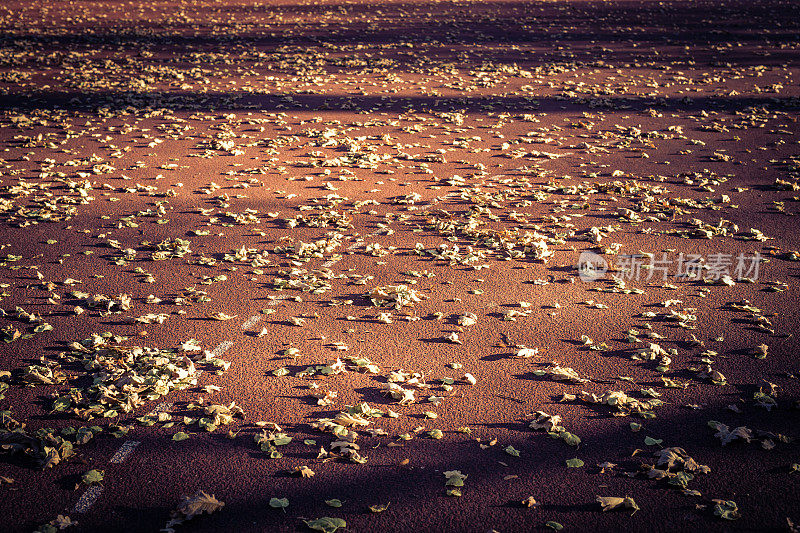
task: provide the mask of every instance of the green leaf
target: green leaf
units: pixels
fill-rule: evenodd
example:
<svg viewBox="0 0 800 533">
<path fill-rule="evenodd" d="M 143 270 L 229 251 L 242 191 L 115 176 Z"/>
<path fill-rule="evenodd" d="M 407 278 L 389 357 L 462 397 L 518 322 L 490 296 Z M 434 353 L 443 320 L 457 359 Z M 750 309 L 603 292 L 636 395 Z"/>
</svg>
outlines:
<svg viewBox="0 0 800 533">
<path fill-rule="evenodd" d="M 216 419 L 210 418 L 201 418 L 199 421 L 199 426 L 209 432 L 212 432 L 216 430 L 218 426 L 214 423 Z"/>
<path fill-rule="evenodd" d="M 109 433 L 116 438 L 121 438 L 127 435 L 129 431 L 129 427 L 114 425 L 109 425 Z"/>
<path fill-rule="evenodd" d="M 578 458 L 572 458 L 574 459 L 570 459 L 566 460 L 566 463 L 567 467 L 572 468 L 579 468 L 584 466 L 584 461 Z"/>
<path fill-rule="evenodd" d="M 556 431 L 548 432 L 548 436 L 552 438 L 559 439 L 563 440 L 565 443 L 571 446 L 577 447 L 580 445 L 581 441 L 580 437 L 572 433 L 565 430 L 560 431 Z"/>
<path fill-rule="evenodd" d="M 668 483 L 671 485 L 679 487 L 685 490 L 688 486 L 688 484 L 693 478 L 694 480 L 694 475 L 690 473 L 684 471 L 680 471 L 673 476 L 669 478 Z"/>
<path fill-rule="evenodd" d="M 565 432 L 561 432 L 561 437 L 563 441 L 567 444 L 571 446 L 578 447 L 581 443 L 581 438 L 576 435 L 567 431 L 563 431 Z"/>
<path fill-rule="evenodd" d="M 647 436 L 644 440 L 645 444 L 649 446 L 658 445 L 660 446 L 663 442 L 663 439 L 655 439 L 651 437 Z"/>
<path fill-rule="evenodd" d="M 714 515 L 726 520 L 735 520 L 741 517 L 737 504 L 731 500 L 727 501 L 723 500 L 714 500 L 716 503 L 714 507 Z"/>
<path fill-rule="evenodd" d="M 75 438 L 76 444 L 82 445 L 88 442 L 98 433 L 103 430 L 96 426 L 94 427 L 82 427 L 77 430 L 75 434 Z M 97 427 L 97 430 L 94 429 Z"/>
<path fill-rule="evenodd" d="M 270 499 L 269 504 L 270 507 L 278 509 L 284 509 L 289 506 L 289 502 L 288 498 L 276 498 L 274 497 Z"/>
<path fill-rule="evenodd" d="M 53 404 L 53 411 L 60 411 L 58 412 L 64 411 L 71 406 L 71 401 L 69 397 L 60 397 L 55 400 Z"/>
<path fill-rule="evenodd" d="M 287 445 L 292 441 L 292 437 L 290 437 L 283 433 L 277 433 L 272 440 L 272 443 L 277 446 Z"/>
<path fill-rule="evenodd" d="M 184 432 L 178 432 L 173 435 L 172 440 L 176 442 L 178 442 L 186 440 L 190 438 L 190 437 L 191 436 Z"/>
<path fill-rule="evenodd" d="M 452 475 L 447 477 L 445 485 L 448 486 L 459 487 L 464 486 L 464 480 L 467 476 L 462 474 L 457 471 L 451 471 Z"/>
<path fill-rule="evenodd" d="M 332 507 L 337 508 L 341 507 L 344 504 L 338 499 L 331 499 L 329 500 L 325 500 L 325 502 L 328 506 Z"/>
<path fill-rule="evenodd" d="M 339 518 L 324 517 L 314 520 L 304 520 L 305 524 L 312 530 L 321 531 L 324 533 L 333 533 L 340 528 L 345 528 L 346 524 L 345 520 Z"/>
<path fill-rule="evenodd" d="M 101 470 L 97 470 L 93 469 L 86 472 L 82 475 L 82 482 L 86 484 L 101 483 L 104 478 L 104 472 Z"/>
<path fill-rule="evenodd" d="M 563 525 L 557 522 L 553 521 L 549 521 L 545 523 L 545 527 L 552 529 L 556 531 L 560 531 L 564 529 Z"/>
<path fill-rule="evenodd" d="M 155 418 L 149 415 L 147 415 L 140 417 L 136 418 L 136 419 L 142 426 L 147 427 L 154 425 L 156 421 Z"/>
<path fill-rule="evenodd" d="M 513 446 L 509 445 L 504 449 L 505 453 L 515 457 L 520 457 L 520 451 L 514 448 Z"/>
<path fill-rule="evenodd" d="M 428 435 L 430 438 L 438 440 L 443 438 L 443 432 L 438 429 L 434 429 L 430 431 L 429 430 Z"/>
</svg>

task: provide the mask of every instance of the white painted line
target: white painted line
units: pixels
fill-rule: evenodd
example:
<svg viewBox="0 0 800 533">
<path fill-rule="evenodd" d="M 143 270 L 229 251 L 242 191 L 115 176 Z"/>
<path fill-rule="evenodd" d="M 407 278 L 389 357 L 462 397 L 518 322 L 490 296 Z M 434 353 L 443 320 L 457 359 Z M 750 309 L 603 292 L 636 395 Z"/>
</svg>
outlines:
<svg viewBox="0 0 800 533">
<path fill-rule="evenodd" d="M 262 317 L 259 315 L 254 315 L 242 324 L 241 329 L 245 330 L 251 327 L 261 320 Z"/>
<path fill-rule="evenodd" d="M 102 485 L 93 485 L 86 490 L 75 505 L 72 512 L 80 514 L 87 512 L 102 493 L 104 489 Z"/>
<path fill-rule="evenodd" d="M 153 410 L 149 413 L 148 412 L 148 416 L 157 414 L 161 412 L 165 412 L 173 407 L 174 403 L 170 402 L 162 402 L 158 404 L 157 404 Z"/>
<path fill-rule="evenodd" d="M 135 448 L 142 443 L 138 441 L 128 440 L 122 445 L 112 457 L 109 462 L 113 464 L 120 464 L 124 462 L 127 458 L 135 449 Z"/>
<path fill-rule="evenodd" d="M 104 490 L 103 485 L 92 485 L 82 495 L 76 503 L 72 511 L 75 514 L 82 514 L 87 512 L 94 504 Z M 130 455 L 141 443 L 140 441 L 128 440 L 120 447 L 110 459 L 108 463 L 115 464 L 122 464 Z M 223 341 L 210 353 L 215 357 L 219 357 L 232 346 L 235 344 L 231 341 Z M 174 406 L 174 402 L 161 402 L 147 415 L 153 415 L 167 411 Z M 254 315 L 247 323 L 246 328 L 256 323 L 260 317 Z M 202 371 L 198 371 L 198 378 Z"/>
<path fill-rule="evenodd" d="M 210 352 L 215 358 L 222 356 L 230 347 L 235 344 L 231 341 L 223 341 L 215 348 Z"/>
<path fill-rule="evenodd" d="M 463 193 L 457 192 L 451 192 L 441 196 L 437 196 L 420 212 L 424 212 L 435 205 L 451 198 L 459 197 Z"/>
</svg>

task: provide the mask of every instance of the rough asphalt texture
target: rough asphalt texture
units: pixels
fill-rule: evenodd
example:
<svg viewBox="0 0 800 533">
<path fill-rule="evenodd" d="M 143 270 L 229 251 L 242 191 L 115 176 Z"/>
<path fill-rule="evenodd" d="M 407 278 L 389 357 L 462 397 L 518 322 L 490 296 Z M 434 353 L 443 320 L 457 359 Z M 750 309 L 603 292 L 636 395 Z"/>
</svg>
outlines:
<svg viewBox="0 0 800 533">
<path fill-rule="evenodd" d="M 303 519 L 342 517 L 348 531 L 540 531 L 563 525 L 565 531 L 791 531 L 800 518 L 800 384 L 798 380 L 800 156 L 800 4 L 791 1 L 245 2 L 5 2 L 0 9 L 0 270 L 3 339 L 0 356 L 4 392 L 0 460 L 0 530 L 31 531 L 63 515 L 79 523 L 66 531 L 157 531 L 184 497 L 203 489 L 226 504 L 175 527 L 176 531 L 308 531 Z M 133 410 L 84 420 L 79 403 L 53 410 L 70 388 L 88 388 L 95 376 L 69 344 L 105 332 L 128 337 L 122 344 L 174 350 L 190 338 L 231 364 L 218 375 L 205 366 L 193 386 L 142 402 Z M 11 454 L 12 433 L 99 425 L 105 430 L 53 467 L 38 467 L 31 451 Z M 317 457 L 340 438 L 311 426 L 363 402 L 385 413 L 354 429 L 363 464 L 337 456 Z M 408 285 L 421 298 L 411 306 L 376 305 L 367 295 L 374 287 Z M 528 426 L 538 410 L 561 417 L 561 427 L 582 439 L 578 447 Z M 241 406 L 244 414 L 210 432 L 197 425 L 206 405 Z M 601 254 L 613 268 L 597 281 L 581 281 L 576 265 L 586 249 Z M 398 382 L 416 401 L 402 405 L 384 391 L 396 370 L 418 373 L 422 386 Z M 618 407 L 588 401 L 594 395 L 619 390 L 640 401 L 657 397 L 664 405 Z M 709 470 L 658 465 L 658 452 L 676 446 Z M 274 459 L 253 440 L 264 428 L 293 438 Z M 130 307 L 103 314 L 87 297 L 130 295 Z M 678 255 L 701 257 L 707 268 L 692 278 L 676 276 Z M 187 253 L 153 259 L 157 244 L 177 238 L 191 242 Z M 640 509 L 602 511 L 596 496 L 632 497 Z M 31 364 L 57 369 L 64 381 L 31 384 Z M 624 262 L 633 253 L 646 266 L 666 253 L 668 276 Z M 348 371 L 332 375 L 302 375 L 309 366 L 334 364 L 339 357 Z M 708 421 L 717 421 L 746 436 L 724 445 Z M 460 497 L 447 495 L 446 470 L 466 474 Z M 207 300 L 174 305 L 190 286 L 206 292 Z M 735 272 L 736 260 L 757 255 L 758 272 Z M 736 502 L 739 519 L 723 520 L 719 500 Z M 167 413 L 151 426 L 136 420 L 159 406 Z M 83 473 L 104 470 L 102 484 L 80 483 Z M 121 462 L 110 461 L 128 441 L 138 442 Z M 316 391 L 338 393 L 328 405 L 317 405 Z M 574 369 L 573 381 L 560 380 L 556 367 Z M 533 358 L 514 357 L 523 346 L 540 350 Z M 125 436 L 112 437 L 108 425 L 131 427 Z M 271 498 L 289 498 L 285 510 L 270 507 Z M 294 473 L 301 464 L 316 472 L 306 479 Z M 712 265 L 719 259 L 732 284 Z M 475 324 L 458 323 L 472 312 Z"/>
</svg>

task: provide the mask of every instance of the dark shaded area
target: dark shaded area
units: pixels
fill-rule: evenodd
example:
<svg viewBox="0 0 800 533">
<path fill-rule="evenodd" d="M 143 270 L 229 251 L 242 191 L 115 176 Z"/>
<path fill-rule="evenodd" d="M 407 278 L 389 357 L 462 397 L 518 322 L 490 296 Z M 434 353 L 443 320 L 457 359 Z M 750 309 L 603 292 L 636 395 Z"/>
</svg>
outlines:
<svg viewBox="0 0 800 533">
<path fill-rule="evenodd" d="M 94 111 L 101 107 L 110 110 L 161 108 L 176 110 L 219 112 L 243 110 L 284 111 L 290 110 L 360 112 L 392 111 L 397 112 L 419 111 L 456 112 L 505 112 L 528 113 L 537 112 L 558 113 L 574 107 L 604 109 L 641 109 L 645 107 L 686 112 L 698 112 L 702 110 L 721 110 L 735 112 L 754 107 L 764 107 L 772 109 L 800 109 L 800 98 L 772 96 L 756 97 L 712 97 L 706 96 L 677 98 L 625 96 L 598 97 L 592 96 L 567 98 L 561 97 L 478 96 L 448 97 L 415 96 L 403 97 L 331 95 L 293 95 L 291 101 L 282 96 L 253 96 L 246 92 L 230 93 L 112 92 L 88 94 L 54 91 L 32 95 L 4 98 L 0 103 L 0 110 L 26 112 L 38 109 L 56 109 Z"/>
<path fill-rule="evenodd" d="M 45 34 L 28 33 L 24 27 L 0 32 L 0 43 L 30 42 L 45 46 L 87 46 L 94 50 L 98 45 L 139 48 L 160 47 L 167 45 L 202 46 L 218 44 L 245 46 L 332 43 L 398 44 L 402 42 L 451 44 L 542 43 L 624 43 L 686 45 L 725 43 L 734 40 L 772 44 L 796 43 L 800 35 L 800 6 L 795 2 L 780 0 L 756 2 L 731 0 L 694 2 L 683 1 L 666 3 L 633 1 L 607 2 L 593 1 L 555 4 L 512 1 L 463 4 L 459 2 L 429 3 L 398 2 L 378 12 L 370 4 L 338 3 L 325 4 L 235 5 L 202 6 L 192 14 L 209 16 L 205 27 L 173 20 L 166 24 L 120 24 L 111 31 L 106 28 L 81 27 L 78 34 L 70 28 L 45 28 Z M 327 25 L 305 24 L 306 19 L 317 20 L 321 17 L 331 17 Z M 234 20 L 263 21 L 269 24 L 265 28 L 256 22 L 238 23 Z M 295 22 L 282 22 L 289 17 Z"/>
<path fill-rule="evenodd" d="M 480 110 L 489 105 L 501 110 L 552 110 L 575 100 L 533 103 L 521 97 L 361 98 L 315 96 L 292 93 L 293 102 L 280 95 L 253 96 L 248 93 L 212 91 L 208 94 L 161 87 L 175 81 L 173 73 L 160 71 L 165 66 L 188 78 L 215 75 L 215 69 L 226 69 L 231 76 L 249 68 L 260 75 L 277 74 L 303 77 L 330 74 L 368 75 L 382 72 L 446 74 L 448 69 L 495 71 L 506 67 L 527 69 L 538 75 L 596 69 L 610 76 L 615 68 L 693 69 L 701 66 L 726 69 L 764 65 L 768 68 L 796 63 L 800 32 L 800 3 L 775 0 L 754 2 L 735 0 L 723 2 L 584 2 L 560 3 L 492 2 L 484 4 L 436 3 L 397 3 L 377 13 L 367 4 L 218 5 L 198 7 L 194 14 L 208 17 L 203 24 L 185 22 L 167 3 L 128 21 L 111 19 L 105 24 L 20 24 L 0 30 L 0 46 L 10 52 L 0 59 L 0 67 L 62 70 L 62 80 L 54 79 L 43 92 L 9 86 L 0 109 L 31 110 L 37 107 L 79 109 L 110 105 L 156 106 L 174 109 L 293 109 L 362 111 L 407 109 L 428 106 L 444 109 Z M 151 87 L 140 91 L 104 89 L 92 86 L 77 88 L 82 82 L 106 77 L 119 85 L 136 76 Z M 718 105 L 735 109 L 774 101 L 768 96 L 751 100 L 721 98 L 708 102 L 696 101 L 682 110 Z M 606 97 L 613 103 L 628 103 L 618 94 Z M 637 98 L 648 105 L 660 105 L 662 101 Z M 21 20 L 35 16 L 22 9 Z M 323 25 L 306 22 L 321 19 L 328 21 Z M 530 95 L 539 101 L 538 91 Z"/>
</svg>

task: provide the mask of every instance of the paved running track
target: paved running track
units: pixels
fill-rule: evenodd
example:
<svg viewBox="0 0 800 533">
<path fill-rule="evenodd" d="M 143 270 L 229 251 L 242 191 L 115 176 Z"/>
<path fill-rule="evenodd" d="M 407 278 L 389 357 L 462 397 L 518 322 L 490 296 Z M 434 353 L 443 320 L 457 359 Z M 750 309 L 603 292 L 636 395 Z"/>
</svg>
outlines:
<svg viewBox="0 0 800 533">
<path fill-rule="evenodd" d="M 355 532 L 702 531 L 795 531 L 800 518 L 800 369 L 798 365 L 800 225 L 800 3 L 785 0 L 288 2 L 5 1 L 0 8 L 0 334 L 0 525 L 3 531 L 264 531 L 308 531 L 314 525 Z M 578 269 L 587 257 L 603 267 L 595 278 Z"/>
</svg>

